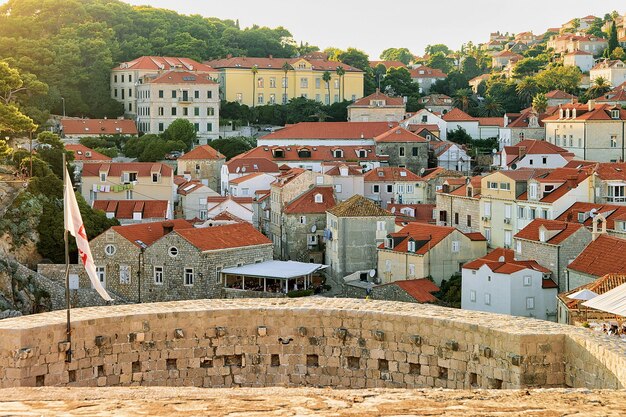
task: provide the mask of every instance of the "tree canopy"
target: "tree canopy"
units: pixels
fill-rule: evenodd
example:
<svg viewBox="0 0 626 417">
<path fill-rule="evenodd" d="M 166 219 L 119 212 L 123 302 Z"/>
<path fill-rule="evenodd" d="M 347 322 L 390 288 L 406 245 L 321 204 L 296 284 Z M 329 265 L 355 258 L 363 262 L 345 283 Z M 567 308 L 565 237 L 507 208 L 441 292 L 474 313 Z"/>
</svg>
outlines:
<svg viewBox="0 0 626 417">
<path fill-rule="evenodd" d="M 413 54 L 406 48 L 388 48 L 383 51 L 380 56 L 380 59 L 384 60 L 393 61 L 399 61 L 407 65 L 413 60 Z"/>
</svg>

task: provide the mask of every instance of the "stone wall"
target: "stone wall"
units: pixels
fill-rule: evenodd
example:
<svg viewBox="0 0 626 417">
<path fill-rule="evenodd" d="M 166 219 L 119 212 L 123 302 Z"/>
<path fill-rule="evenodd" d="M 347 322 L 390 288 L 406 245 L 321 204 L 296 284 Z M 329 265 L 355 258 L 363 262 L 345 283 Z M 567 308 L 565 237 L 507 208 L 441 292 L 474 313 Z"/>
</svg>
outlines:
<svg viewBox="0 0 626 417">
<path fill-rule="evenodd" d="M 427 169 L 428 167 L 428 142 L 380 142 L 376 144 L 376 153 L 379 155 L 388 155 L 389 159 L 388 162 L 389 166 L 404 166 L 411 171 L 418 174 L 422 168 Z M 404 156 L 400 156 L 400 147 L 404 148 Z"/>
<path fill-rule="evenodd" d="M 452 388 L 502 388 L 551 387 L 624 388 L 626 384 L 626 360 L 621 343 L 583 329 L 531 319 L 407 303 L 309 297 L 301 299 L 203 300 L 79 309 L 73 311 L 72 344 L 73 361 L 66 363 L 65 312 L 55 312 L 0 321 L 0 387 L 31 386 L 94 386 L 161 385 L 210 387 L 311 386 L 346 388 L 384 387 L 391 388 L 439 387 Z"/>
</svg>

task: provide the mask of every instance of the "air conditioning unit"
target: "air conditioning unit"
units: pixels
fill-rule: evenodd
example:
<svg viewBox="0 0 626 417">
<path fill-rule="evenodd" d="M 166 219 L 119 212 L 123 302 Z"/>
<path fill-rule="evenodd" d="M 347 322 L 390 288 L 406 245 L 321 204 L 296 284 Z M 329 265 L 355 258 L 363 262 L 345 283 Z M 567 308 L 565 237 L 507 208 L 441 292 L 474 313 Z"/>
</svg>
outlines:
<svg viewBox="0 0 626 417">
<path fill-rule="evenodd" d="M 511 223 L 511 219 L 509 218 L 505 218 L 504 221 L 505 224 L 509 224 Z"/>
</svg>

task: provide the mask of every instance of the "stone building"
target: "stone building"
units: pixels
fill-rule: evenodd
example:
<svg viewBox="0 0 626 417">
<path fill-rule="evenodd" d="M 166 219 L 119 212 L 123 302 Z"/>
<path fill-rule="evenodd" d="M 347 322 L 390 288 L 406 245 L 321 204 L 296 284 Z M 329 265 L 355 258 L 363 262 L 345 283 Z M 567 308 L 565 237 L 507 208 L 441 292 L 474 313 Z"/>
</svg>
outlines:
<svg viewBox="0 0 626 417">
<path fill-rule="evenodd" d="M 316 186 L 292 201 L 284 208 L 282 219 L 283 224 L 281 241 L 287 260 L 316 263 L 323 263 L 325 243 L 323 238 L 326 227 L 326 211 L 337 205 L 332 186 Z"/>
<path fill-rule="evenodd" d="M 376 153 L 379 155 L 389 155 L 388 163 L 391 166 L 405 167 L 414 172 L 417 172 L 428 167 L 428 141 L 422 137 L 415 134 L 401 127 L 396 127 L 374 138 L 376 146 Z"/>
<path fill-rule="evenodd" d="M 464 233 L 480 232 L 480 208 L 481 176 L 474 176 L 462 186 L 450 186 L 443 188 L 436 196 L 437 200 L 435 217 L 439 226 L 452 226 Z"/>
<path fill-rule="evenodd" d="M 325 264 L 329 265 L 331 274 L 337 279 L 358 271 L 369 270 L 376 268 L 376 248 L 395 227 L 395 215 L 381 208 L 375 203 L 361 195 L 355 195 L 327 211 L 327 229 L 325 233 L 328 239 L 325 257 Z"/>
<path fill-rule="evenodd" d="M 208 216 L 207 200 L 211 197 L 219 197 L 220 195 L 214 190 L 197 180 L 183 181 L 178 186 L 177 192 L 178 202 L 178 213 L 182 213 L 182 215 L 185 219 L 190 220 L 195 219 L 206 220 Z"/>
<path fill-rule="evenodd" d="M 114 218 L 118 220 L 121 225 L 162 221 L 173 219 L 173 213 L 169 201 L 165 200 L 95 200 L 92 207 L 95 210 L 100 210 L 106 213 L 107 218 Z"/>
<path fill-rule="evenodd" d="M 201 145 L 196 147 L 189 152 L 181 156 L 177 161 L 177 175 L 189 175 L 191 180 L 198 180 L 216 192 L 220 193 L 220 180 L 222 168 L 225 162 L 225 156 L 210 146 L 208 145 Z"/>
<path fill-rule="evenodd" d="M 419 186 L 421 178 L 416 174 L 405 168 L 391 167 L 382 167 L 367 172 L 364 177 L 364 196 L 378 203 L 382 208 L 386 208 L 390 204 L 398 203 L 413 204 L 421 204 L 425 202 L 425 187 Z"/>
<path fill-rule="evenodd" d="M 348 113 L 348 121 L 357 122 L 399 122 L 403 120 L 406 113 L 406 105 L 402 97 L 391 97 L 382 93 L 377 89 L 375 93 L 357 100 L 352 104 L 347 107 Z"/>
<path fill-rule="evenodd" d="M 220 280 L 220 269 L 233 266 L 239 266 L 272 259 L 271 242 L 248 223 L 238 223 L 206 228 L 195 228 L 185 220 L 174 220 L 165 222 L 113 227 L 90 242 L 98 276 L 106 289 L 129 301 L 138 302 L 149 302 L 221 297 L 223 285 Z M 90 282 L 82 281 L 80 287 L 88 287 Z"/>
<path fill-rule="evenodd" d="M 463 177 L 463 174 L 457 171 L 451 171 L 441 167 L 434 168 L 426 169 L 424 171 L 420 171 L 421 179 L 420 186 L 425 188 L 425 203 L 430 204 L 435 204 L 438 192 L 444 190 L 444 182 L 451 178 L 459 178 Z"/>
<path fill-rule="evenodd" d="M 514 236 L 514 245 L 516 258 L 524 260 L 534 260 L 551 271 L 553 280 L 558 284 L 560 293 L 566 289 L 566 275 L 565 271 L 569 263 L 578 256 L 591 241 L 591 232 L 579 223 L 569 223 L 555 220 L 535 219 L 528 225 Z"/>
</svg>

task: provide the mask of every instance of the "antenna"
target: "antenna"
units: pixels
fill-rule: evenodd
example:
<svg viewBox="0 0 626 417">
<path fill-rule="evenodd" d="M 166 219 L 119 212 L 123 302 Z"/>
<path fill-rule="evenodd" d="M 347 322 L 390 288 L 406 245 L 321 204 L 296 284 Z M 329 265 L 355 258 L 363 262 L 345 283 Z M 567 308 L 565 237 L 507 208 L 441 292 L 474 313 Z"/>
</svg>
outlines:
<svg viewBox="0 0 626 417">
<path fill-rule="evenodd" d="M 376 274 L 376 270 L 375 269 L 371 269 L 369 272 L 369 276 L 373 278 Z"/>
<path fill-rule="evenodd" d="M 423 175 L 425 171 L 425 168 L 421 168 L 419 172 L 420 172 L 420 176 L 424 176 Z"/>
</svg>

